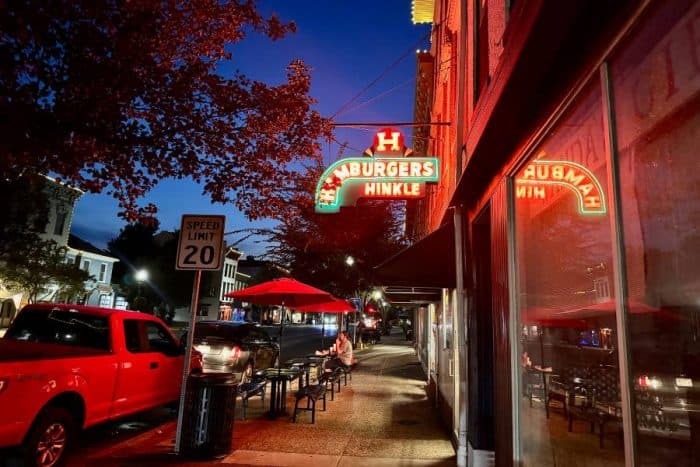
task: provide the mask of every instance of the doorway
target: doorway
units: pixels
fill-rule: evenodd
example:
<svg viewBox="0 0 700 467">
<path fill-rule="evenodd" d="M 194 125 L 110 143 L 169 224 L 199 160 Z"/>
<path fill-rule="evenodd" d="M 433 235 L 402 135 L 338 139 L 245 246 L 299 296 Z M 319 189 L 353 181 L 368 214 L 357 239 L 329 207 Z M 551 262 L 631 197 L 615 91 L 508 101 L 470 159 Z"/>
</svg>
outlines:
<svg viewBox="0 0 700 467">
<path fill-rule="evenodd" d="M 472 306 L 468 308 L 468 340 L 469 408 L 468 439 L 472 449 L 487 451 L 494 451 L 495 436 L 494 421 L 494 350 L 491 261 L 491 209 L 489 205 L 481 211 L 472 224 L 472 241 L 474 285 Z"/>
</svg>

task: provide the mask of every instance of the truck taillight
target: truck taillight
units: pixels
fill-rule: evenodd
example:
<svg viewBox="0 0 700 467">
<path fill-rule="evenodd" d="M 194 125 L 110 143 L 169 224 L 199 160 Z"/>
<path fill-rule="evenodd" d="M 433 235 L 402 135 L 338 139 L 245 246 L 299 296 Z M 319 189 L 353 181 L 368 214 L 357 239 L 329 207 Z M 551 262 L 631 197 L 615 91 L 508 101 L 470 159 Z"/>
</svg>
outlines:
<svg viewBox="0 0 700 467">
<path fill-rule="evenodd" d="M 0 393 L 1 393 L 8 387 L 9 383 L 9 378 L 0 378 Z"/>
</svg>

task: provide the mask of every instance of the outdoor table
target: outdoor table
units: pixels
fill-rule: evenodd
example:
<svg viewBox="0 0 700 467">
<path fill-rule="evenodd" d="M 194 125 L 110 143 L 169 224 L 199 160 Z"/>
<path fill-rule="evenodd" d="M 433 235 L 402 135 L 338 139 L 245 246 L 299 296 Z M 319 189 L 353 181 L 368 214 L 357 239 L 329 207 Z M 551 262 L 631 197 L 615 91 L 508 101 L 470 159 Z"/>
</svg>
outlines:
<svg viewBox="0 0 700 467">
<path fill-rule="evenodd" d="M 307 387 L 310 383 L 310 377 L 311 369 L 319 366 L 322 366 L 322 362 L 318 362 L 320 360 L 307 357 L 303 357 L 299 358 L 293 358 L 284 363 L 289 367 L 298 368 L 305 373 L 305 384 Z M 300 388 L 301 390 L 301 383 Z"/>
<path fill-rule="evenodd" d="M 304 358 L 315 361 L 321 364 L 325 363 L 328 360 L 333 359 L 336 355 L 334 352 L 333 354 L 329 354 L 319 355 L 313 354 L 305 356 Z"/>
<path fill-rule="evenodd" d="M 271 384 L 270 410 L 269 413 L 270 418 L 274 418 L 282 414 L 286 414 L 286 396 L 287 382 L 302 377 L 302 370 L 297 368 L 269 368 L 264 371 L 265 377 Z"/>
<path fill-rule="evenodd" d="M 310 385 L 310 374 L 312 368 L 316 368 L 316 379 L 318 379 L 323 371 L 325 362 L 334 357 L 327 355 L 318 355 L 312 354 L 301 357 L 288 360 L 286 363 L 303 369 L 306 373 L 306 385 Z"/>
</svg>

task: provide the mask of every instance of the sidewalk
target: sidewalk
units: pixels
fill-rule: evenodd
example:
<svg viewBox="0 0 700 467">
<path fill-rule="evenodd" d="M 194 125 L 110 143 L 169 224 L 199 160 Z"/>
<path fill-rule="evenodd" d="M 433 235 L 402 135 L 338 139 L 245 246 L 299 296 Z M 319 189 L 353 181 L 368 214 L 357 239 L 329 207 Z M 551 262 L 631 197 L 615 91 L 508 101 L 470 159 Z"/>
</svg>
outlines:
<svg viewBox="0 0 700 467">
<path fill-rule="evenodd" d="M 451 466 L 456 465 L 455 454 L 448 435 L 426 395 L 424 374 L 411 347 L 396 329 L 393 335 L 382 337 L 382 343 L 356 353 L 357 366 L 353 373 L 353 379 L 337 393 L 334 401 L 328 400 L 326 413 L 322 411 L 319 402 L 315 425 L 310 424 L 310 413 L 301 412 L 294 424 L 288 416 L 269 421 L 264 415 L 264 409 L 257 398 L 251 400 L 246 421 L 235 419 L 233 445 L 234 451 L 223 459 L 201 462 L 188 461 L 172 455 L 175 433 L 175 422 L 171 421 L 135 437 L 94 453 L 82 452 L 79 459 L 69 458 L 69 466 L 112 466 L 183 465 L 192 466 L 216 464 L 246 466 Z"/>
</svg>

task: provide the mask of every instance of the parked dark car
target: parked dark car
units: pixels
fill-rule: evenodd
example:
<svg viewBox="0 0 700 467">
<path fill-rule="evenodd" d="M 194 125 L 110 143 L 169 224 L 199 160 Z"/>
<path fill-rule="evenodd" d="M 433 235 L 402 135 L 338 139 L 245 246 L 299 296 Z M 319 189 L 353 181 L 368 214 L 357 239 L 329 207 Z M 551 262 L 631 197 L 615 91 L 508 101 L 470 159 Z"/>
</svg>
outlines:
<svg viewBox="0 0 700 467">
<path fill-rule="evenodd" d="M 274 367 L 277 363 L 279 356 L 279 346 L 275 340 L 271 339 L 267 332 L 258 325 L 250 323 L 239 323 L 227 321 L 201 321 L 196 324 L 194 338 L 194 348 L 203 355 L 203 372 L 232 373 L 237 374 L 243 382 L 248 381 L 256 370 Z"/>
</svg>

